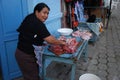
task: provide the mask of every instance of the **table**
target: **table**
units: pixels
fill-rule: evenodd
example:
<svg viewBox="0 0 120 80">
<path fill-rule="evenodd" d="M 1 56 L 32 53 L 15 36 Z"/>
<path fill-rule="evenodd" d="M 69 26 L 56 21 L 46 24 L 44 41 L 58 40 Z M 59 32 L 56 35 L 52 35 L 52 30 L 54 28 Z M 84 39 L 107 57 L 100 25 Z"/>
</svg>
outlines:
<svg viewBox="0 0 120 80">
<path fill-rule="evenodd" d="M 92 36 L 90 40 L 88 41 L 93 42 L 95 42 L 98 38 L 101 33 L 100 30 L 99 32 L 100 27 L 98 23 L 90 23 L 86 22 L 82 22 L 78 24 L 80 25 L 77 27 L 81 29 L 82 27 L 82 29 L 90 31 L 92 34 Z"/>
<path fill-rule="evenodd" d="M 72 64 L 70 65 L 72 66 L 70 79 L 73 80 L 75 80 L 75 75 L 76 63 L 80 58 L 81 54 L 85 55 L 84 56 L 85 61 L 87 61 L 87 49 L 88 41 L 87 40 L 83 40 L 81 45 L 80 45 L 75 53 L 71 54 L 63 54 L 58 56 L 54 54 L 46 48 L 44 54 L 43 52 L 43 57 L 42 64 L 43 62 L 42 72 L 43 80 L 54 80 L 52 79 L 51 78 L 46 76 L 46 70 L 47 66 L 51 63 L 47 63 L 46 60 L 54 61 L 63 62 L 68 64 Z"/>
</svg>

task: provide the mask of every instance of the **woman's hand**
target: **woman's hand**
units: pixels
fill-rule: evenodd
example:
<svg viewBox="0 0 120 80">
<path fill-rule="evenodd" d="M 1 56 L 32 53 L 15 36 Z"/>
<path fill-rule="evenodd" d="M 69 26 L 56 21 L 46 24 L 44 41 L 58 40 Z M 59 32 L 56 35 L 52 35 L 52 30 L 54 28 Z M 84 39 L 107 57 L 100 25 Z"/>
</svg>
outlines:
<svg viewBox="0 0 120 80">
<path fill-rule="evenodd" d="M 61 40 L 59 40 L 61 44 L 62 45 L 66 45 L 66 42 Z"/>
<path fill-rule="evenodd" d="M 51 44 L 60 45 L 66 45 L 66 42 L 61 40 L 57 40 L 54 36 L 49 36 L 44 39 L 46 42 L 47 42 Z"/>
</svg>

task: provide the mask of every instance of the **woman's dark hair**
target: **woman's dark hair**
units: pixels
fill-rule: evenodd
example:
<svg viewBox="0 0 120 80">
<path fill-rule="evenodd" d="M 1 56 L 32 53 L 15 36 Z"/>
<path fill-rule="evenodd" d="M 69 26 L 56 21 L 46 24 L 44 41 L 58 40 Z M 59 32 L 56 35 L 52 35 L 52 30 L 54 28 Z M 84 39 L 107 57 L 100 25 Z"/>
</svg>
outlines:
<svg viewBox="0 0 120 80">
<path fill-rule="evenodd" d="M 34 11 L 35 14 L 36 9 L 39 13 L 43 8 L 47 7 L 50 12 L 50 8 L 44 3 L 39 3 L 35 6 Z"/>
</svg>

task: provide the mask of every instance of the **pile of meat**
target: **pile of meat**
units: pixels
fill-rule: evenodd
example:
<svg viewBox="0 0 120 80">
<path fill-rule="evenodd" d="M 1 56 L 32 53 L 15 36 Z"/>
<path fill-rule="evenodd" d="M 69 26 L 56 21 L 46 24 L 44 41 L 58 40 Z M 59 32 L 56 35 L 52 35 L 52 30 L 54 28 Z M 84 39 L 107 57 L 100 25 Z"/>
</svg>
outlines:
<svg viewBox="0 0 120 80">
<path fill-rule="evenodd" d="M 66 46 L 60 45 L 51 45 L 49 46 L 49 50 L 56 54 L 57 55 L 59 55 L 65 53 L 72 53 L 76 52 L 79 42 L 76 41 L 76 38 L 67 38 L 64 36 L 60 36 L 59 39 L 60 40 L 66 41 L 67 45 Z"/>
<path fill-rule="evenodd" d="M 72 36 L 76 37 L 80 37 L 85 40 L 89 40 L 91 38 L 92 34 L 91 33 L 87 31 L 82 31 L 78 30 L 74 32 L 73 31 Z"/>
</svg>

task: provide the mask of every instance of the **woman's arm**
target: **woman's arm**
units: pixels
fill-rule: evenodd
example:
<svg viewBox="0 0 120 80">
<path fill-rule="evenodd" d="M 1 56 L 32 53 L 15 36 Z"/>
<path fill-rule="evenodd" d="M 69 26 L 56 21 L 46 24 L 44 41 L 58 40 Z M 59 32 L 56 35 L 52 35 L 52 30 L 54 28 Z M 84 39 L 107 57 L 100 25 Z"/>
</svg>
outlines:
<svg viewBox="0 0 120 80">
<path fill-rule="evenodd" d="M 55 44 L 62 45 L 66 45 L 66 42 L 64 41 L 58 40 L 53 36 L 51 35 L 43 39 L 45 40 L 45 41 L 51 44 Z"/>
</svg>

